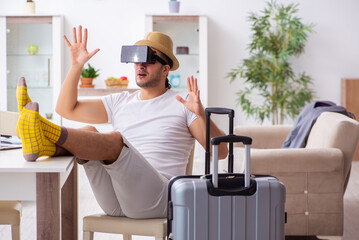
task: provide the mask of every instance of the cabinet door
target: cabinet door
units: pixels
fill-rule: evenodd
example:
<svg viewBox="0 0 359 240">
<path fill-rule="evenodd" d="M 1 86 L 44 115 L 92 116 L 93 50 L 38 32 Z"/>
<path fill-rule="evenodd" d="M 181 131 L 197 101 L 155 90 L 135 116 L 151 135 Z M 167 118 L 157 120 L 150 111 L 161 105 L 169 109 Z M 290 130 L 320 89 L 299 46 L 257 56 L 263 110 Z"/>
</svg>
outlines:
<svg viewBox="0 0 359 240">
<path fill-rule="evenodd" d="M 24 76 L 26 80 L 28 88 L 28 92 L 32 100 L 40 103 L 40 114 L 52 118 L 51 116 L 53 107 L 51 74 L 52 62 L 52 18 L 48 17 L 36 19 L 38 21 L 30 21 L 24 18 L 14 18 L 8 17 L 6 26 L 7 30 L 7 109 L 10 111 L 17 111 L 16 90 L 17 81 L 19 77 Z"/>
<path fill-rule="evenodd" d="M 60 34 L 62 34 L 61 17 L 45 16 L 9 16 L 1 18 L 1 24 L 6 36 L 6 40 L 0 43 L 7 50 L 1 53 L 1 58 L 0 64 L 1 66 L 1 96 L 1 109 L 9 111 L 18 111 L 16 96 L 16 88 L 18 79 L 23 76 L 26 79 L 29 95 L 32 101 L 39 102 L 40 108 L 40 113 L 42 116 L 59 123 L 60 119 L 58 115 L 54 116 L 54 107 L 62 77 L 62 70 L 61 57 L 62 48 L 57 38 L 61 38 Z M 3 71 L 7 72 L 4 75 Z"/>
</svg>

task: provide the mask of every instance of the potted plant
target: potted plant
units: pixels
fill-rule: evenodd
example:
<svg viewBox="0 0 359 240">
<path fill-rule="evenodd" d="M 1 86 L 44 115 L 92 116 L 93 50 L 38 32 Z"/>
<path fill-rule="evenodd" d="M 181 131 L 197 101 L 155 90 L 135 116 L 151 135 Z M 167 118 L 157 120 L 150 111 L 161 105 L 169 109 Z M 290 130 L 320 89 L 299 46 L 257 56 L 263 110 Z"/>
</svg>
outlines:
<svg viewBox="0 0 359 240">
<path fill-rule="evenodd" d="M 251 42 L 249 46 L 250 57 L 242 61 L 244 62 L 227 74 L 227 78 L 229 78 L 232 84 L 237 77 L 244 79 L 244 89 L 237 91 L 237 102 L 248 116 L 253 116 L 262 123 L 266 119 L 271 119 L 273 124 L 282 124 L 284 119 L 288 116 L 294 119 L 299 113 L 302 108 L 314 98 L 314 92 L 310 88 L 312 81 L 311 77 L 303 73 L 295 74 L 290 63 L 291 58 L 299 56 L 303 52 L 309 33 L 313 32 L 313 24 L 306 25 L 302 23 L 300 18 L 296 16 L 298 5 L 290 4 L 287 6 L 272 1 L 267 3 L 267 7 L 261 12 L 263 15 L 251 13 L 248 20 L 252 24 L 251 29 L 253 33 L 251 37 Z"/>
<path fill-rule="evenodd" d="M 83 88 L 93 88 L 94 86 L 92 83 L 95 78 L 99 76 L 99 70 L 95 70 L 88 62 L 88 67 L 82 69 L 81 78 L 80 77 L 81 82 L 80 87 Z"/>
<path fill-rule="evenodd" d="M 180 6 L 180 2 L 176 0 L 170 0 L 169 3 L 169 12 L 172 13 L 179 13 Z"/>
</svg>

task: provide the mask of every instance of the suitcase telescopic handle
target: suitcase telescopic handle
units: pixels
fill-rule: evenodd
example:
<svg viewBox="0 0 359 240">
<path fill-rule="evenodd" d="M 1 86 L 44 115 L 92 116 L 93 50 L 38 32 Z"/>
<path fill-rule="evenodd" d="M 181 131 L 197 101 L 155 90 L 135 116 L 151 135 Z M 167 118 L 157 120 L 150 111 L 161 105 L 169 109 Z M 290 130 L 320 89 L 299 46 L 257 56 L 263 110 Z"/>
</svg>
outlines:
<svg viewBox="0 0 359 240">
<path fill-rule="evenodd" d="M 225 108 L 211 107 L 213 108 L 206 108 L 205 110 L 206 122 L 206 137 L 205 168 L 205 174 L 209 174 L 210 172 L 210 117 L 212 113 L 215 114 L 223 114 L 221 115 L 227 114 L 229 118 L 229 134 L 231 135 L 233 134 L 234 116 L 234 111 L 233 109 Z M 229 144 L 228 165 L 228 172 L 231 173 L 233 172 L 233 143 Z"/>
<path fill-rule="evenodd" d="M 215 107 L 213 108 L 206 108 L 205 111 L 206 114 L 212 114 L 210 113 L 219 114 L 226 114 L 230 116 L 230 117 L 234 117 L 234 111 L 233 109 L 225 108 L 221 108 Z"/>
<path fill-rule="evenodd" d="M 233 134 L 231 135 L 215 137 L 211 139 L 212 146 L 213 160 L 213 168 L 212 181 L 214 188 L 218 188 L 218 145 L 222 142 L 234 143 L 235 142 L 242 142 L 245 146 L 245 187 L 249 187 L 250 185 L 250 145 L 252 144 L 252 140 L 250 137 L 234 135 Z"/>
<path fill-rule="evenodd" d="M 215 137 L 211 139 L 211 144 L 214 145 L 218 145 L 223 142 L 229 142 L 227 143 L 233 142 L 231 143 L 237 142 L 241 142 L 246 145 L 250 145 L 252 144 L 252 140 L 251 138 L 246 136 L 232 135 L 227 135 L 225 136 L 221 136 Z"/>
</svg>

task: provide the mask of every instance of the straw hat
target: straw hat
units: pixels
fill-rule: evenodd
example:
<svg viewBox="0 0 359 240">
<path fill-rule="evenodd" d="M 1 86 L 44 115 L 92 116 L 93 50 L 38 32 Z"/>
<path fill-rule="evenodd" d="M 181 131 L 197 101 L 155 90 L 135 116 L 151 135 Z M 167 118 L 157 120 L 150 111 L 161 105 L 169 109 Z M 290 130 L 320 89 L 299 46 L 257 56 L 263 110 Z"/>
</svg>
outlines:
<svg viewBox="0 0 359 240">
<path fill-rule="evenodd" d="M 179 63 L 176 57 L 174 56 L 173 51 L 173 44 L 172 39 L 168 36 L 162 33 L 158 32 L 149 32 L 144 39 L 136 42 L 135 45 L 146 46 L 148 46 L 156 49 L 160 51 L 172 60 L 173 64 L 172 68 L 169 70 L 173 71 L 179 68 Z"/>
</svg>

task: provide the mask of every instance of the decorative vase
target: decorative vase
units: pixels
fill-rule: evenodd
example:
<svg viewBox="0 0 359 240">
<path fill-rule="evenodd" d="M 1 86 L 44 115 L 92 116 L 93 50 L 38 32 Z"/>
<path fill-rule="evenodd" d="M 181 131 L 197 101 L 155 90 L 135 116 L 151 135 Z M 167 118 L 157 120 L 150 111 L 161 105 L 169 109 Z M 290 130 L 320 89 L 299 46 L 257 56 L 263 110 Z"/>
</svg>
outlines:
<svg viewBox="0 0 359 240">
<path fill-rule="evenodd" d="M 180 7 L 180 2 L 178 1 L 169 1 L 169 12 L 172 13 L 179 13 Z"/>
<path fill-rule="evenodd" d="M 31 1 L 32 2 L 25 2 L 24 7 L 24 13 L 27 14 L 35 14 L 35 2 Z"/>
<path fill-rule="evenodd" d="M 92 84 L 93 80 L 93 78 L 80 78 L 81 83 L 79 87 L 82 88 L 94 88 L 95 85 Z"/>
</svg>

